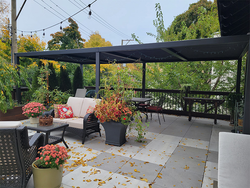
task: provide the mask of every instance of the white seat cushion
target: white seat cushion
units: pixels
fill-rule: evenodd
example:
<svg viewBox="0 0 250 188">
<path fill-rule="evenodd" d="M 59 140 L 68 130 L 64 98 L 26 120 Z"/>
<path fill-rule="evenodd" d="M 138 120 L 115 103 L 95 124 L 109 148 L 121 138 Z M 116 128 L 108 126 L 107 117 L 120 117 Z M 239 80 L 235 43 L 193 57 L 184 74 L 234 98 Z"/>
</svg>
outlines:
<svg viewBox="0 0 250 188">
<path fill-rule="evenodd" d="M 84 98 L 74 97 L 69 97 L 67 103 L 67 105 L 72 107 L 73 112 L 74 116 L 75 116 L 79 117 L 80 115 L 81 109 L 84 102 Z"/>
<path fill-rule="evenodd" d="M 250 172 L 250 161 L 249 163 L 250 150 L 249 146 L 250 140 L 250 136 L 248 135 L 238 134 L 234 133 L 221 132 L 219 135 L 219 149 L 218 172 L 218 188 L 245 188 L 250 186 L 250 180 L 249 176 Z"/>
<path fill-rule="evenodd" d="M 70 125 L 68 126 L 71 127 L 77 128 L 82 130 L 83 128 L 83 118 L 77 118 L 69 120 L 66 122 Z"/>
<path fill-rule="evenodd" d="M 19 121 L 0 121 L 0 128 L 16 128 L 22 125 L 23 124 Z"/>
</svg>

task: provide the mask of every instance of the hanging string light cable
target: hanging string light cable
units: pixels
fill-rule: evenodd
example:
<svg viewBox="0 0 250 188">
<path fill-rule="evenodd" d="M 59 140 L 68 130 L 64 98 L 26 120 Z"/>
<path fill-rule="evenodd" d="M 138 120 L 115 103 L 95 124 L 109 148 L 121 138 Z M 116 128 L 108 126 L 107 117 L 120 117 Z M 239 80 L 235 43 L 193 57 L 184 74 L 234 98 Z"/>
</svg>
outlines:
<svg viewBox="0 0 250 188">
<path fill-rule="evenodd" d="M 92 15 L 93 18 L 99 20 L 99 24 L 100 23 L 111 30 L 119 35 L 123 35 L 123 37 L 126 36 L 126 37 L 130 37 L 130 36 L 124 33 L 113 26 L 108 22 L 100 16 L 94 11 L 92 9 L 93 14 Z M 73 0 L 81 7 L 83 7 L 83 5 L 86 6 L 86 4 L 81 0 L 79 1 L 83 4 L 78 3 L 76 0 Z"/>
<path fill-rule="evenodd" d="M 28 31 L 18 30 L 19 31 L 27 33 L 31 33 L 34 32 L 34 33 L 47 30 L 60 24 L 66 21 L 70 18 L 76 15 L 86 9 L 97 1 L 98 0 L 94 0 L 94 1 L 85 7 L 79 10 L 79 11 L 65 19 L 64 19 L 61 21 L 50 26 L 43 29 L 40 29 L 32 31 Z M 56 16 L 58 17 L 57 15 L 50 11 L 52 13 Z M 45 6 L 44 8 L 48 10 Z"/>
<path fill-rule="evenodd" d="M 80 22 L 75 18 L 74 19 L 78 24 L 82 26 L 86 29 L 90 31 L 87 31 L 81 28 L 79 29 L 89 36 L 91 35 L 89 32 L 93 33 L 94 32 Z M 69 16 L 71 15 L 68 13 L 58 5 L 51 0 L 50 0 L 51 2 L 52 3 L 58 8 L 62 11 Z"/>
</svg>

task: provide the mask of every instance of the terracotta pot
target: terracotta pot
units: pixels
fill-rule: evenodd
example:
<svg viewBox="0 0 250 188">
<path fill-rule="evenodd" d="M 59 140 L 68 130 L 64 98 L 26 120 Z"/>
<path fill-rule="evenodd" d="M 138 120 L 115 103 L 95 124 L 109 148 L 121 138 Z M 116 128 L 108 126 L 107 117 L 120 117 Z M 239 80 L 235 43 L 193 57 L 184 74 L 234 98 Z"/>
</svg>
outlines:
<svg viewBox="0 0 250 188">
<path fill-rule="evenodd" d="M 105 143 L 111 145 L 119 146 L 123 145 L 126 141 L 126 133 L 127 125 L 123 125 L 121 122 L 116 122 L 110 121 L 112 122 L 106 122 L 102 123 L 102 125 L 104 128 L 105 129 L 106 141 Z"/>
<path fill-rule="evenodd" d="M 61 186 L 63 170 L 63 167 L 59 167 L 59 169 L 55 168 L 35 168 L 33 165 L 34 164 L 38 165 L 36 164 L 39 162 L 35 161 L 32 164 L 33 178 L 35 188 L 58 188 Z"/>
</svg>

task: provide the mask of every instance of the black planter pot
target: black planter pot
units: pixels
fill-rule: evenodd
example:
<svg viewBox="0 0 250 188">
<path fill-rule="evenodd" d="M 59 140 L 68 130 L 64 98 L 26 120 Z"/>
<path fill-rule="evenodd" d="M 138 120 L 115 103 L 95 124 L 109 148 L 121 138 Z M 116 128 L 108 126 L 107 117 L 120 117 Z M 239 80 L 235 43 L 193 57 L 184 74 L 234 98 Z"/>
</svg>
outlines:
<svg viewBox="0 0 250 188">
<path fill-rule="evenodd" d="M 104 143 L 111 145 L 119 146 L 123 145 L 126 141 L 126 133 L 127 125 L 124 125 L 120 122 L 114 122 L 110 121 L 112 122 L 106 122 L 102 123 L 103 128 L 104 127 L 106 138 L 106 142 Z"/>
</svg>

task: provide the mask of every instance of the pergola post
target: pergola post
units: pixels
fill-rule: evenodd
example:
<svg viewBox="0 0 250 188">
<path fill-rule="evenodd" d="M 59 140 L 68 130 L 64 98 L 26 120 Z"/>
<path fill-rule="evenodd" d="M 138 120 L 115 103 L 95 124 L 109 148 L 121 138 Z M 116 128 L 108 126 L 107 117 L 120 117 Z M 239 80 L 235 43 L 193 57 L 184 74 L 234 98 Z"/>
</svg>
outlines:
<svg viewBox="0 0 250 188">
<path fill-rule="evenodd" d="M 99 93 L 100 79 L 100 53 L 98 52 L 96 52 L 96 86 L 95 91 L 97 94 L 97 98 L 99 98 L 99 94 L 98 91 Z"/>
<path fill-rule="evenodd" d="M 236 89 L 236 93 L 240 93 L 240 85 L 241 73 L 242 59 L 241 57 L 240 59 L 238 59 L 237 74 Z"/>
<path fill-rule="evenodd" d="M 140 97 L 145 98 L 145 87 L 146 73 L 146 64 L 147 63 L 143 62 L 143 67 L 142 71 L 143 75 L 142 76 L 142 96 Z"/>
<path fill-rule="evenodd" d="M 246 55 L 248 56 L 247 59 L 246 74 L 245 91 L 245 96 L 244 94 L 245 98 L 244 110 L 243 127 L 243 134 L 250 134 L 250 123 L 249 125 L 250 121 L 250 96 L 249 98 L 250 94 L 250 67 L 249 65 L 250 61 L 249 57 L 249 53 Z M 250 44 L 248 47 L 248 52 L 250 52 Z"/>
<path fill-rule="evenodd" d="M 21 91 L 19 86 L 17 84 L 16 89 L 16 98 L 19 105 L 21 102 Z M 17 66 L 16 68 L 18 72 L 19 78 L 20 76 L 20 68 L 18 67 L 20 63 L 19 62 L 19 58 L 15 53 L 14 56 L 14 61 Z"/>
</svg>

